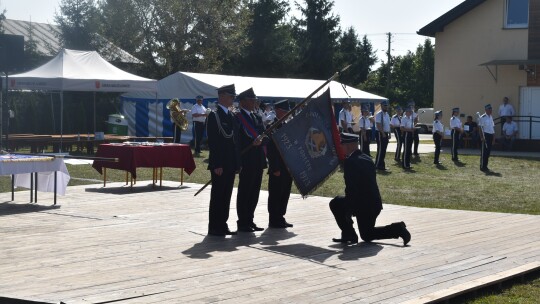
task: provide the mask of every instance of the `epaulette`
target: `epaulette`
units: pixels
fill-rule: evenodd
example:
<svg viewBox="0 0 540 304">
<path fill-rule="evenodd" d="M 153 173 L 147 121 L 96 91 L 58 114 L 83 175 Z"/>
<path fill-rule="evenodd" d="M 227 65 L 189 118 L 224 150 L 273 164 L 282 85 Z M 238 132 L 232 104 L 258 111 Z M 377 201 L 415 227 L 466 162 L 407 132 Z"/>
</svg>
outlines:
<svg viewBox="0 0 540 304">
<path fill-rule="evenodd" d="M 486 113 L 485 113 L 480 116 L 481 117 L 485 117 L 486 115 Z"/>
</svg>

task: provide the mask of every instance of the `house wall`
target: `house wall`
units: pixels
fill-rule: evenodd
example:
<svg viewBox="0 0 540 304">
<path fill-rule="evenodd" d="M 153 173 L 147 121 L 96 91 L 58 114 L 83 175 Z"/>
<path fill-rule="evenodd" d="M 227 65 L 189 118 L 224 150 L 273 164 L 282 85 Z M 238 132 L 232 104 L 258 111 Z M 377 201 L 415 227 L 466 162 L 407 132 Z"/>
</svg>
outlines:
<svg viewBox="0 0 540 304">
<path fill-rule="evenodd" d="M 444 123 L 447 127 L 452 107 L 460 107 L 462 114 L 475 116 L 476 112 L 483 113 L 485 103 L 491 103 L 496 114 L 503 97 L 507 96 L 514 107 L 518 112 L 520 86 L 527 86 L 527 73 L 515 66 L 498 66 L 498 78 L 497 83 L 485 67 L 478 65 L 492 60 L 513 59 L 527 59 L 527 53 L 528 29 L 503 29 L 505 0 L 489 0 L 478 6 L 445 27 L 444 31 L 436 33 L 434 95 L 434 108 L 445 113 Z M 491 69 L 495 75 L 495 66 L 490 66 Z"/>
</svg>

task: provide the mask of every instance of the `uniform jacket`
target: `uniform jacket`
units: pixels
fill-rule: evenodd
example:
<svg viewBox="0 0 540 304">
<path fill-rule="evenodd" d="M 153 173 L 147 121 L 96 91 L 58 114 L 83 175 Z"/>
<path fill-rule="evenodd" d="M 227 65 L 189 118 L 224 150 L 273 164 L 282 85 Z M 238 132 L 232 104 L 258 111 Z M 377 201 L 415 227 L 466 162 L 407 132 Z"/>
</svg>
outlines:
<svg viewBox="0 0 540 304">
<path fill-rule="evenodd" d="M 370 157 L 358 150 L 356 150 L 345 160 L 344 167 L 345 191 L 345 195 L 349 207 L 352 214 L 356 215 L 363 212 L 374 211 L 380 211 L 382 208 L 382 201 L 376 179 L 376 172 L 375 165 Z"/>
<path fill-rule="evenodd" d="M 288 170 L 280 154 L 278 149 L 273 140 L 270 140 L 267 145 L 268 170 L 268 174 L 270 174 L 279 171 L 282 173 L 280 174 L 287 173 L 288 175 Z M 276 119 L 275 118 L 274 123 L 278 120 Z"/>
<path fill-rule="evenodd" d="M 239 128 L 238 137 L 239 152 L 242 153 L 241 160 L 243 170 L 247 170 L 251 168 L 266 168 L 267 166 L 266 158 L 264 148 L 265 144 L 264 140 L 261 145 L 252 147 L 243 153 L 241 152 L 243 151 L 252 144 L 255 139 L 244 127 L 241 122 L 239 118 L 235 117 L 237 120 Z M 251 125 L 256 131 L 258 135 L 262 134 L 264 131 L 264 126 L 262 120 L 262 118 L 258 115 L 254 113 L 255 121 L 253 121 L 252 117 L 245 112 L 244 110 L 240 110 L 239 116 L 240 114 L 247 122 L 251 123 Z"/>
<path fill-rule="evenodd" d="M 240 154 L 237 143 L 238 129 L 237 121 L 236 120 L 231 112 L 226 113 L 219 105 L 216 110 L 210 113 L 207 119 L 206 123 L 209 151 L 209 162 L 208 169 L 212 170 L 216 168 L 222 168 L 225 170 L 239 171 L 241 165 L 240 160 Z"/>
</svg>

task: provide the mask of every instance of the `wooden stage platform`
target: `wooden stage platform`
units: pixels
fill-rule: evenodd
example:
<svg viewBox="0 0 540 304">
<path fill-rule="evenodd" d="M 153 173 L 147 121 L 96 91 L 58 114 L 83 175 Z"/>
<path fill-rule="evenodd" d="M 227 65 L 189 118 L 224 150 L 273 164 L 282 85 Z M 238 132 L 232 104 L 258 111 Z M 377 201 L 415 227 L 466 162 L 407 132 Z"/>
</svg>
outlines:
<svg viewBox="0 0 540 304">
<path fill-rule="evenodd" d="M 245 233 L 230 237 L 206 237 L 209 190 L 193 198 L 200 185 L 186 183 L 181 189 L 178 182 L 165 182 L 163 188 L 151 190 L 150 182 L 139 181 L 131 191 L 121 183 L 108 184 L 106 189 L 100 185 L 69 187 L 65 197 L 60 197 L 57 206 L 52 206 L 48 194 L 41 194 L 39 205 L 26 204 L 26 195 L 16 195 L 17 203 L 8 202 L 10 193 L 0 193 L 0 296 L 53 303 L 205 303 L 213 302 L 236 303 L 397 303 L 401 302 L 420 303 L 443 299 L 458 293 L 540 268 L 540 216 L 429 209 L 386 205 L 377 223 L 382 224 L 405 220 L 413 236 L 409 247 L 403 247 L 401 240 L 389 240 L 346 247 L 330 242 L 340 234 L 328 207 L 329 198 L 291 196 L 287 218 L 295 227 L 286 230 L 270 229 L 254 234 Z M 266 194 L 263 190 L 254 220 L 260 226 L 267 226 Z M 235 229 L 236 211 L 231 210 L 229 225 Z"/>
</svg>

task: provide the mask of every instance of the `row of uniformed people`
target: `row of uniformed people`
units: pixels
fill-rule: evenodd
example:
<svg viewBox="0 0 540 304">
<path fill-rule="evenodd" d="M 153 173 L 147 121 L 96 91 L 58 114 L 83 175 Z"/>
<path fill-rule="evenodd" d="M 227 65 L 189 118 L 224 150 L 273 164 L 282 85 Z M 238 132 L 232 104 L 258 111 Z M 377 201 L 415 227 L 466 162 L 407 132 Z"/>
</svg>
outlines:
<svg viewBox="0 0 540 304">
<path fill-rule="evenodd" d="M 263 119 L 258 113 L 257 98 L 252 88 L 238 94 L 239 104 L 239 109 L 235 114 L 230 110 L 237 95 L 234 84 L 218 88 L 218 100 L 216 110 L 209 114 L 206 123 L 209 151 L 209 160 L 208 169 L 211 173 L 211 179 L 212 185 L 210 199 L 208 234 L 217 236 L 236 235 L 237 231 L 231 231 L 228 226 L 229 210 L 235 175 L 239 173 L 239 182 L 236 201 L 238 218 L 237 227 L 239 231 L 248 232 L 260 231 L 265 230 L 254 223 L 254 213 L 258 202 L 264 168 L 268 167 L 269 181 L 268 189 L 269 193 L 268 203 L 269 221 L 269 228 L 285 228 L 294 226 L 285 220 L 285 216 L 292 183 L 292 179 L 283 163 L 281 157 L 272 141 L 263 142 L 259 136 L 265 131 L 265 125 Z M 290 109 L 289 102 L 285 100 L 275 104 L 276 121 L 285 115 Z"/>
<path fill-rule="evenodd" d="M 411 169 L 410 163 L 411 155 L 417 155 L 416 138 L 418 133 L 415 127 L 417 120 L 417 116 L 414 110 L 414 105 L 409 104 L 405 111 L 405 115 L 401 116 L 403 112 L 399 105 L 396 109 L 397 113 L 393 115 L 390 121 L 390 125 L 396 138 L 396 146 L 395 161 L 401 161 L 403 169 Z M 482 131 L 481 133 L 482 145 L 480 170 L 489 172 L 488 163 L 492 145 L 494 142 L 494 125 L 491 113 L 493 107 L 489 104 L 485 106 L 486 113 L 480 117 L 479 125 Z M 459 142 L 463 132 L 462 125 L 459 116 L 459 108 L 453 108 L 450 120 L 451 135 L 452 141 L 451 153 L 453 161 L 459 161 L 458 154 Z M 434 164 L 440 164 L 439 158 L 442 141 L 444 137 L 444 126 L 441 121 L 442 115 L 442 111 L 436 111 L 433 126 L 433 137 L 435 148 Z M 381 103 L 381 111 L 376 114 L 376 121 L 380 121 L 380 117 L 386 112 L 387 103 Z M 380 148 L 383 149 L 383 153 L 378 153 L 376 163 L 383 163 L 378 159 L 386 152 L 383 144 Z M 380 123 L 377 126 L 380 135 L 386 133 L 386 128 L 382 133 L 379 129 Z M 385 170 L 383 165 L 377 165 L 378 170 Z M 415 153 L 412 153 L 412 148 L 413 142 L 415 145 Z M 402 154 L 402 160 L 399 159 Z"/>
<path fill-rule="evenodd" d="M 484 105 L 485 113 L 479 117 L 478 125 L 480 128 L 480 137 L 482 144 L 481 150 L 480 167 L 480 171 L 489 171 L 488 164 L 492 146 L 495 141 L 494 132 L 494 123 L 492 115 L 492 108 L 491 104 Z M 458 154 L 458 149 L 460 145 L 460 139 L 464 132 L 461 121 L 459 118 L 460 108 L 453 108 L 450 123 L 452 143 L 451 153 L 453 161 L 459 161 Z"/>
</svg>

